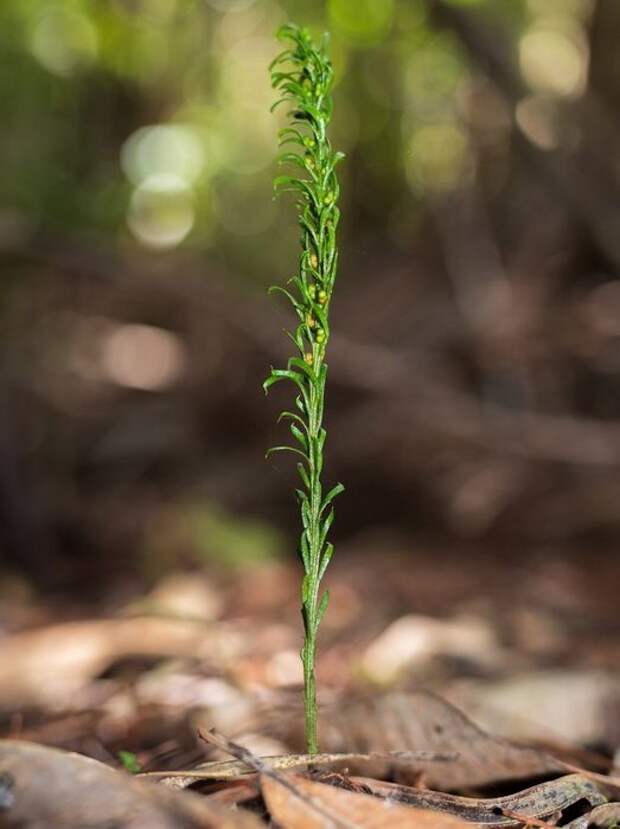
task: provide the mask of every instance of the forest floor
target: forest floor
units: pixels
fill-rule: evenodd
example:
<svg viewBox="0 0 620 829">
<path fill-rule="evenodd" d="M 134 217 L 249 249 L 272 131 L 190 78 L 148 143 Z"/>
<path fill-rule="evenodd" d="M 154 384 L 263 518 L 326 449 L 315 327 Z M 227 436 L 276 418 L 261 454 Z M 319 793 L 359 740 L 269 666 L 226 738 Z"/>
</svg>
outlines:
<svg viewBox="0 0 620 829">
<path fill-rule="evenodd" d="M 164 576 L 146 595 L 117 585 L 95 607 L 76 598 L 37 599 L 20 584 L 6 585 L 0 615 L 0 724 L 0 826 L 47 827 L 235 827 L 424 826 L 610 826 L 620 824 L 620 793 L 614 754 L 620 743 L 620 618 L 617 612 L 620 560 L 609 554 L 548 548 L 522 554 L 464 545 L 438 548 L 380 534 L 341 546 L 328 576 L 331 604 L 322 629 L 319 664 L 321 750 L 329 754 L 310 764 L 303 754 L 298 567 L 292 562 L 274 562 L 242 569 L 181 572 Z"/>
</svg>

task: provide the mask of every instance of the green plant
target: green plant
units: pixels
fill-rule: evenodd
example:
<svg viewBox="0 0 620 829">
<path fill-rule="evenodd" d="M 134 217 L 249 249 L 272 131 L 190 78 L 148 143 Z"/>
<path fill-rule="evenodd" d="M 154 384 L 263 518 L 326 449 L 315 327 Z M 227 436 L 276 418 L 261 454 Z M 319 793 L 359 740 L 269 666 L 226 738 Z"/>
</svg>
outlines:
<svg viewBox="0 0 620 829">
<path fill-rule="evenodd" d="M 344 155 L 332 150 L 326 131 L 332 114 L 331 88 L 334 73 L 327 52 L 327 36 L 316 46 L 306 29 L 287 24 L 277 32 L 278 39 L 292 41 L 292 47 L 279 54 L 270 66 L 272 86 L 282 94 L 271 109 L 284 102 L 293 103 L 289 115 L 290 125 L 279 131 L 280 146 L 292 144 L 295 150 L 281 152 L 278 161 L 295 165 L 301 170 L 300 176 L 278 176 L 273 183 L 277 191 L 294 191 L 298 196 L 298 217 L 301 230 L 301 252 L 298 271 L 288 282 L 290 289 L 275 285 L 270 291 L 283 293 L 292 305 L 299 319 L 295 332 L 287 332 L 299 353 L 289 359 L 286 369 L 272 369 L 264 385 L 265 390 L 282 379 L 290 380 L 297 389 L 296 412 L 284 411 L 279 418 L 288 420 L 295 446 L 276 446 L 268 452 L 287 450 L 299 454 L 303 460 L 296 465 L 304 488 L 296 490 L 300 506 L 302 527 L 299 550 L 304 569 L 301 595 L 305 637 L 301 654 L 304 676 L 305 729 L 308 754 L 318 752 L 315 664 L 317 632 L 330 598 L 327 591 L 319 596 L 321 581 L 333 552 L 333 545 L 326 539 L 334 517 L 333 500 L 345 488 L 339 483 L 323 495 L 322 478 L 326 432 L 323 423 L 327 369 L 325 357 L 330 334 L 329 313 L 337 267 L 336 231 L 340 215 L 337 205 L 339 189 L 335 168 Z"/>
<path fill-rule="evenodd" d="M 132 752 L 124 750 L 117 751 L 118 758 L 125 770 L 132 774 L 139 774 L 142 770 L 136 755 Z"/>
</svg>

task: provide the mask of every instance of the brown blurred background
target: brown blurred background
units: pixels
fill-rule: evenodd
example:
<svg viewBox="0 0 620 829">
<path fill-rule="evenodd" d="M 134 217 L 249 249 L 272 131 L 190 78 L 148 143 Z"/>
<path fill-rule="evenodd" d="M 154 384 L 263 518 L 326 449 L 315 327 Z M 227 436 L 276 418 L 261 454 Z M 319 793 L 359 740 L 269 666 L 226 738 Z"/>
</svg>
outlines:
<svg viewBox="0 0 620 829">
<path fill-rule="evenodd" d="M 341 268 L 334 301 L 328 410 L 328 476 L 348 487 L 338 503 L 335 541 L 355 552 L 397 536 L 408 546 L 497 554 L 615 554 L 620 528 L 620 154 L 620 3 L 611 0 L 189 0 L 3 0 L 0 9 L 0 160 L 0 542 L 4 579 L 18 578 L 43 591 L 98 591 L 110 583 L 142 584 L 177 566 L 241 563 L 295 554 L 294 465 L 284 456 L 265 461 L 263 452 L 283 435 L 274 418 L 290 397 L 283 387 L 264 397 L 260 387 L 269 365 L 286 359 L 288 310 L 266 296 L 266 286 L 292 275 L 298 244 L 293 205 L 272 199 L 277 120 L 266 67 L 278 49 L 272 34 L 288 18 L 331 33 L 336 72 L 333 143 L 348 154 L 342 169 Z"/>
</svg>

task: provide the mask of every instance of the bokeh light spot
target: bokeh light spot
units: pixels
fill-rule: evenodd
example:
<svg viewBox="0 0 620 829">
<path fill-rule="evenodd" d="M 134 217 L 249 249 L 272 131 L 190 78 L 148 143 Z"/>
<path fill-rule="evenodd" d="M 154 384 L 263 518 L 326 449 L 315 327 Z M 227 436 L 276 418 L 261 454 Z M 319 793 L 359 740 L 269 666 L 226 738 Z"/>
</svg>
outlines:
<svg viewBox="0 0 620 829">
<path fill-rule="evenodd" d="M 585 44 L 579 44 L 559 28 L 533 27 L 522 38 L 519 45 L 519 57 L 522 74 L 528 84 L 535 90 L 564 97 L 575 97 L 582 93 L 585 86 L 588 54 Z"/>
<path fill-rule="evenodd" d="M 409 145 L 409 151 L 406 158 L 406 171 L 411 186 L 416 190 L 425 190 L 431 192 L 443 192 L 456 186 L 472 172 L 473 161 L 467 135 L 455 124 L 446 123 L 424 126 L 414 132 Z"/>
<path fill-rule="evenodd" d="M 176 247 L 191 231 L 195 220 L 194 197 L 186 182 L 174 175 L 161 173 L 149 177 L 132 193 L 127 218 L 128 225 L 135 238 L 146 246 L 161 250 Z"/>
<path fill-rule="evenodd" d="M 389 32 L 394 18 L 394 5 L 393 0 L 329 0 L 329 14 L 332 26 L 354 44 L 366 46 L 381 42 Z"/>
<path fill-rule="evenodd" d="M 548 97 L 533 95 L 522 99 L 517 105 L 515 111 L 515 121 L 525 136 L 536 146 L 544 150 L 556 149 L 559 144 L 559 138 L 557 116 L 557 110 L 552 101 Z"/>
<path fill-rule="evenodd" d="M 415 112 L 416 117 L 434 116 L 438 110 L 452 107 L 454 93 L 464 74 L 464 68 L 453 48 L 434 42 L 430 47 L 420 49 L 412 55 L 407 64 L 404 82 L 405 86 L 406 106 Z"/>
<path fill-rule="evenodd" d="M 96 29 L 86 16 L 61 6 L 47 11 L 39 20 L 31 35 L 30 48 L 33 55 L 48 71 L 61 76 L 68 76 L 74 73 L 80 66 L 90 63 L 98 56 L 98 37 Z"/>
<path fill-rule="evenodd" d="M 125 141 L 121 151 L 121 165 L 129 180 L 138 185 L 151 176 L 175 176 L 189 185 L 194 183 L 202 172 L 205 162 L 204 146 L 193 128 L 183 125 L 163 124 L 140 128 Z"/>
<path fill-rule="evenodd" d="M 100 363 L 102 377 L 113 383 L 129 388 L 151 391 L 157 391 L 171 386 L 182 376 L 186 363 L 186 353 L 184 345 L 178 336 L 166 330 L 152 326 L 137 324 L 115 325 L 102 341 Z"/>
</svg>

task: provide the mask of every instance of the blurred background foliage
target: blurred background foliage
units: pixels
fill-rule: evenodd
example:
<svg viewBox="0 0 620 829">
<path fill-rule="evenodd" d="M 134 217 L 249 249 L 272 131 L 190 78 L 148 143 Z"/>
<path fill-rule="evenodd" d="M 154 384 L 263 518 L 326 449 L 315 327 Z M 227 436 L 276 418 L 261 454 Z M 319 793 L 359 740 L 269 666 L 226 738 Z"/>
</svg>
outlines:
<svg viewBox="0 0 620 829">
<path fill-rule="evenodd" d="M 483 546 L 615 544 L 620 526 L 618 467 L 620 460 L 620 253 L 618 135 L 620 8 L 615 0 L 4 0 L 0 6 L 0 159 L 0 314 L 0 544 L 8 566 L 44 586 L 99 585 L 104 575 L 136 575 L 184 561 L 259 559 L 294 549 L 293 472 L 284 461 L 263 461 L 264 448 L 273 443 L 280 390 L 265 401 L 259 386 L 269 364 L 285 357 L 287 311 L 265 297 L 264 286 L 291 275 L 298 239 L 291 204 L 272 200 L 276 129 L 266 66 L 278 50 L 272 33 L 287 18 L 329 31 L 337 75 L 332 141 L 348 155 L 342 169 L 342 264 L 334 311 L 329 470 L 348 485 L 336 522 L 342 539 L 379 527 L 403 533 L 413 547 L 419 539 L 474 541 Z"/>
</svg>

